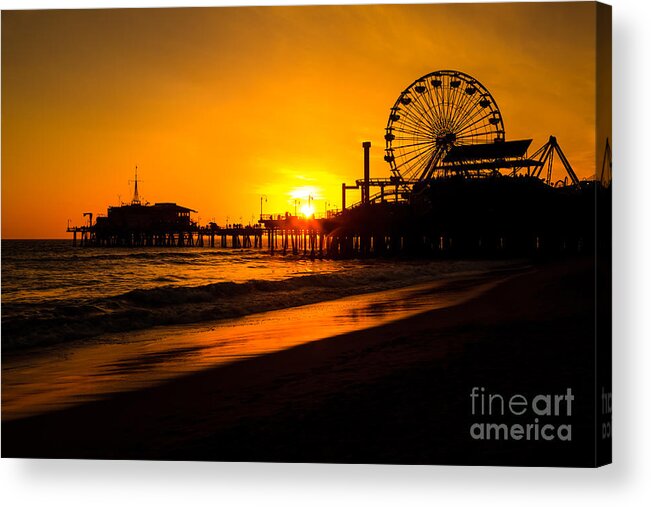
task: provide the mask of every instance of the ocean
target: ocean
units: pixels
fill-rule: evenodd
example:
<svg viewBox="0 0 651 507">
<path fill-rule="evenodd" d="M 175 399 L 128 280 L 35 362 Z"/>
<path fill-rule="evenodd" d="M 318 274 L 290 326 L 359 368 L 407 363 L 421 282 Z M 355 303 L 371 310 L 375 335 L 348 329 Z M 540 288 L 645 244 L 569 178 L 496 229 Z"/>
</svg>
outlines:
<svg viewBox="0 0 651 507">
<path fill-rule="evenodd" d="M 2 241 L 2 360 L 3 421 L 85 402 L 120 391 L 137 389 L 194 371 L 370 327 L 461 302 L 476 296 L 494 283 L 496 272 L 508 276 L 515 263 L 502 261 L 350 260 L 314 260 L 290 256 L 272 256 L 265 251 L 210 248 L 162 248 L 104 249 L 72 247 L 69 241 Z"/>
<path fill-rule="evenodd" d="M 74 247 L 66 240 L 3 240 L 1 253 L 2 271 L 2 351 L 91 338 L 104 334 L 145 329 L 157 326 L 199 322 L 240 316 L 362 293 L 407 286 L 457 272 L 483 269 L 492 263 L 439 261 L 319 260 L 288 256 L 271 256 L 266 251 L 211 248 L 126 248 L 104 249 Z"/>
<path fill-rule="evenodd" d="M 100 335 L 107 332 L 126 331 L 160 325 L 199 321 L 250 313 L 269 303 L 256 296 L 290 289 L 293 284 L 306 283 L 312 275 L 333 275 L 361 267 L 361 263 L 351 262 L 314 261 L 272 257 L 261 251 L 208 248 L 184 248 L 98 249 L 73 247 L 68 240 L 3 240 L 2 248 L 2 349 L 49 344 Z"/>
</svg>

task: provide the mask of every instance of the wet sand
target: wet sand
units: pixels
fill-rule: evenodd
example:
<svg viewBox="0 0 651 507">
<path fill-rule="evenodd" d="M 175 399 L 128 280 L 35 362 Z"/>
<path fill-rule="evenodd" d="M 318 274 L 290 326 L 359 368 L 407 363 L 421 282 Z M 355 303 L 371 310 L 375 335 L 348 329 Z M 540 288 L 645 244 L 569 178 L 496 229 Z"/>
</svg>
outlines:
<svg viewBox="0 0 651 507">
<path fill-rule="evenodd" d="M 23 457 L 330 462 L 488 464 L 591 465 L 585 460 L 594 438 L 594 429 L 586 422 L 594 410 L 591 360 L 594 354 L 594 272 L 590 261 L 570 261 L 538 265 L 525 273 L 511 277 L 473 299 L 375 327 L 299 345 L 292 348 L 200 371 L 154 386 L 54 412 L 2 423 L 2 457 Z M 469 391 L 474 386 L 485 386 L 494 392 L 534 394 L 540 392 L 560 392 L 571 386 L 576 397 L 573 442 L 476 442 L 469 437 Z"/>
<path fill-rule="evenodd" d="M 373 327 L 428 311 L 458 304 L 475 297 L 511 275 L 522 271 L 526 266 L 511 266 L 495 270 L 458 273 L 442 279 L 401 288 L 356 295 L 312 304 L 305 304 L 284 309 L 258 313 L 240 318 L 189 325 L 166 326 L 134 332 L 110 334 L 81 343 L 75 342 L 37 350 L 20 351 L 2 354 L 2 420 L 6 421 L 68 407 L 107 397 L 121 391 L 139 390 L 172 378 L 235 361 L 271 353 L 305 343 Z"/>
</svg>

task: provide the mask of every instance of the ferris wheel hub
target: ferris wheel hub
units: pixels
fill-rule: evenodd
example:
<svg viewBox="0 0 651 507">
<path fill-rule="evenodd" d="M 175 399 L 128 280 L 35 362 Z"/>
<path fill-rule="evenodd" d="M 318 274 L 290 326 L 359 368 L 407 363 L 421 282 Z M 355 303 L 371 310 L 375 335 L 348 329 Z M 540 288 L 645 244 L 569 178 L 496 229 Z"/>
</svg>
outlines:
<svg viewBox="0 0 651 507">
<path fill-rule="evenodd" d="M 451 133 L 445 133 L 438 135 L 436 139 L 436 143 L 439 145 L 453 145 L 456 140 L 456 134 L 449 132 Z"/>
</svg>

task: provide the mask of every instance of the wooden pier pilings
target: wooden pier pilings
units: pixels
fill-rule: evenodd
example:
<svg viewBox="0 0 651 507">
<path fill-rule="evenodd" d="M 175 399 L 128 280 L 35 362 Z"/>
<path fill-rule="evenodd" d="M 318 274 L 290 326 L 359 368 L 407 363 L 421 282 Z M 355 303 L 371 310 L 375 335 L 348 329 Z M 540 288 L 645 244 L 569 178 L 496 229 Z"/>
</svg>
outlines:
<svg viewBox="0 0 651 507">
<path fill-rule="evenodd" d="M 111 233 L 99 233 L 90 226 L 67 228 L 73 235 L 73 246 L 88 247 L 204 247 L 240 250 L 247 249 L 264 249 L 271 254 L 298 256 L 314 259 L 333 259 L 408 256 L 439 257 L 474 256 L 509 256 L 523 254 L 534 254 L 545 251 L 566 252 L 580 252 L 585 246 L 585 240 L 575 235 L 560 235 L 538 234 L 515 235 L 498 231 L 463 234 L 448 233 L 438 230 L 428 230 L 419 224 L 404 228 L 406 222 L 402 216 L 398 222 L 403 227 L 396 227 L 385 216 L 383 220 L 357 222 L 349 217 L 337 216 L 323 219 L 287 216 L 264 217 L 257 226 L 235 227 L 198 227 L 184 231 L 122 231 Z"/>
<path fill-rule="evenodd" d="M 206 246 L 238 249 L 245 248 L 262 248 L 264 231 L 261 227 L 254 226 L 218 228 L 220 227 L 194 227 L 179 231 L 161 230 L 99 230 L 92 226 L 81 226 L 79 227 L 68 227 L 67 231 L 73 234 L 73 246 L 102 247 L 200 247 Z"/>
</svg>

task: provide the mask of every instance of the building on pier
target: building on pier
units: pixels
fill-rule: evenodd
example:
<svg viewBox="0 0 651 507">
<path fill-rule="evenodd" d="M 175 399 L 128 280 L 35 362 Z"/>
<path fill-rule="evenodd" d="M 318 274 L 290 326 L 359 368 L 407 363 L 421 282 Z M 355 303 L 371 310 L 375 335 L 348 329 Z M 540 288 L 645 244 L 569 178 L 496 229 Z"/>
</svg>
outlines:
<svg viewBox="0 0 651 507">
<path fill-rule="evenodd" d="M 116 232 L 122 230 L 173 230 L 178 231 L 183 230 L 188 231 L 195 225 L 191 218 L 191 213 L 196 213 L 195 210 L 172 203 L 156 203 L 152 205 L 145 205 L 135 204 L 109 207 L 106 216 L 98 216 L 95 223 L 95 229 L 97 233 Z"/>
<path fill-rule="evenodd" d="M 194 244 L 194 235 L 199 229 L 197 223 L 191 219 L 191 213 L 197 213 L 193 209 L 170 202 L 150 204 L 141 200 L 138 188 L 139 181 L 136 167 L 133 196 L 131 202 L 117 206 L 109 206 L 106 215 L 98 216 L 93 224 L 93 213 L 83 213 L 88 217 L 88 223 L 80 227 L 68 227 L 68 232 L 73 232 L 73 242 L 76 246 L 78 235 L 81 245 L 91 246 L 157 246 Z"/>
</svg>

